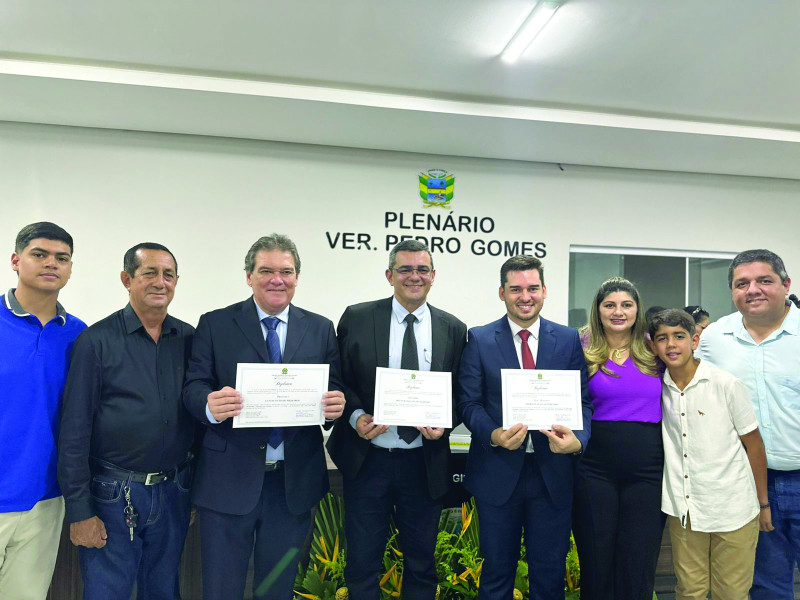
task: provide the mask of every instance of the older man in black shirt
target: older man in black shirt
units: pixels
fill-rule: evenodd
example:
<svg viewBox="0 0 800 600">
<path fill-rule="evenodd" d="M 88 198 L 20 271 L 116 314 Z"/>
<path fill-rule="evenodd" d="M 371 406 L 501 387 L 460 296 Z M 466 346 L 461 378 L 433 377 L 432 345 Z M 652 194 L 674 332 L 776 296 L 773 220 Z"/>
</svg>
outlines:
<svg viewBox="0 0 800 600">
<path fill-rule="evenodd" d="M 129 292 L 130 304 L 84 331 L 75 344 L 64 396 L 59 446 L 58 479 L 64 495 L 72 542 L 79 547 L 85 600 L 129 599 L 135 582 L 139 599 L 179 599 L 178 568 L 190 515 L 191 453 L 195 428 L 194 421 L 181 405 L 181 390 L 194 328 L 166 313 L 178 282 L 177 264 L 171 252 L 161 244 L 142 243 L 126 252 L 121 280 Z"/>
</svg>

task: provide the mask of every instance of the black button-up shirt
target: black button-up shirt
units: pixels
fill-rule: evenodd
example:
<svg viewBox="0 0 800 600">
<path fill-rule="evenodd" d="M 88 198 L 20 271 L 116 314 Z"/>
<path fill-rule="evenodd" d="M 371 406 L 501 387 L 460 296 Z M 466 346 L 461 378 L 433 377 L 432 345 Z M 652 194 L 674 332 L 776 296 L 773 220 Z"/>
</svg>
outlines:
<svg viewBox="0 0 800 600">
<path fill-rule="evenodd" d="M 156 345 L 130 305 L 124 308 L 88 328 L 75 343 L 64 393 L 59 445 L 58 479 L 66 502 L 68 522 L 72 523 L 95 515 L 90 496 L 91 459 L 100 459 L 123 469 L 141 472 L 157 472 L 174 468 L 185 460 L 194 440 L 195 422 L 182 405 L 181 393 L 184 376 L 190 354 L 194 327 L 168 315 L 162 325 L 161 337 Z"/>
</svg>

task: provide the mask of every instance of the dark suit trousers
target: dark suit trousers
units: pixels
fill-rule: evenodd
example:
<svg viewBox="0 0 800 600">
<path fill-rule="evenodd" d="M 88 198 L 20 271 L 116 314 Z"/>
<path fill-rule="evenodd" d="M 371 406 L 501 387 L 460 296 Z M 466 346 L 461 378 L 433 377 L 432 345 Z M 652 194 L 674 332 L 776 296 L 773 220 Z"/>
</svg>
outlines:
<svg viewBox="0 0 800 600">
<path fill-rule="evenodd" d="M 310 511 L 300 515 L 292 514 L 288 509 L 285 497 L 284 471 L 265 472 L 260 500 L 250 513 L 242 516 L 228 514 L 198 507 L 200 529 L 202 538 L 203 596 L 204 600 L 232 600 L 243 598 L 250 556 L 254 551 L 254 591 L 258 588 L 289 549 L 302 547 L 310 526 Z M 293 597 L 293 587 L 300 558 L 299 552 L 264 595 L 258 596 L 254 594 L 255 598 L 273 600 L 286 600 Z"/>
<path fill-rule="evenodd" d="M 571 513 L 571 501 L 563 505 L 554 504 L 547 491 L 534 454 L 526 454 L 523 469 L 518 483 L 510 499 L 501 506 L 489 504 L 476 498 L 479 520 L 479 534 L 481 551 L 485 558 L 480 582 L 479 595 L 480 600 L 507 600 L 512 597 L 517 566 L 520 555 L 520 542 L 524 526 L 531 600 L 564 600 L 565 563 L 569 545 Z"/>
<path fill-rule="evenodd" d="M 576 471 L 573 528 L 581 566 L 581 600 L 652 600 L 655 574 L 664 525 L 661 510 L 663 451 L 660 423 L 609 421 L 593 421 L 591 438 Z"/>
<path fill-rule="evenodd" d="M 431 600 L 435 595 L 437 580 L 434 558 L 434 552 L 442 503 L 429 497 L 423 448 L 400 452 L 389 452 L 372 447 L 355 479 L 344 479 L 345 525 L 347 541 L 347 561 L 345 576 L 351 600 L 376 600 L 380 599 L 379 576 L 384 551 L 388 537 L 390 518 L 393 512 L 398 531 L 399 546 L 403 554 L 403 575 L 402 598 L 406 600 Z"/>
</svg>

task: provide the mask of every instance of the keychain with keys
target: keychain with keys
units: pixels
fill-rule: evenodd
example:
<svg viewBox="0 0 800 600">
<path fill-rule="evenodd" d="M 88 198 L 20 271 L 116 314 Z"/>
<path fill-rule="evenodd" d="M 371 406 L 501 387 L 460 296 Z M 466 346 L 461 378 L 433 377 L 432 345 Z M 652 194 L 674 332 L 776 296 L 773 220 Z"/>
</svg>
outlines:
<svg viewBox="0 0 800 600">
<path fill-rule="evenodd" d="M 126 505 L 123 509 L 125 525 L 129 528 L 131 541 L 134 541 L 134 529 L 136 528 L 138 519 L 138 514 L 131 502 L 131 491 L 129 486 L 124 487 L 124 494 Z"/>
</svg>

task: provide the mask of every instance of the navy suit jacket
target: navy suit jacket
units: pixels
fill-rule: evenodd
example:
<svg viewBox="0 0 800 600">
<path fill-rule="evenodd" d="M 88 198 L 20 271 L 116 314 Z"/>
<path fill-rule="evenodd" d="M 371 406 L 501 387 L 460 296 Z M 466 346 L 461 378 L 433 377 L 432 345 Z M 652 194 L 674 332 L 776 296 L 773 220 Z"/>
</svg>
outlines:
<svg viewBox="0 0 800 600">
<path fill-rule="evenodd" d="M 520 368 L 507 316 L 492 323 L 470 329 L 467 343 L 460 363 L 458 408 L 461 418 L 472 434 L 464 485 L 468 491 L 482 501 L 498 506 L 507 502 L 516 486 L 523 468 L 526 443 L 514 451 L 491 446 L 491 432 L 502 424 L 501 368 Z M 584 430 L 574 432 L 585 450 L 590 434 L 592 408 L 587 389 L 587 370 L 581 343 L 576 330 L 552 322 L 539 317 L 541 321 L 536 369 L 580 370 L 581 380 Z M 535 457 L 551 499 L 558 504 L 569 501 L 572 493 L 574 458 L 568 455 L 556 454 L 550 451 L 547 437 L 537 431 L 532 433 Z"/>
<path fill-rule="evenodd" d="M 336 424 L 327 445 L 330 456 L 345 477 L 352 478 L 357 475 L 368 453 L 370 442 L 359 437 L 349 420 L 354 410 L 362 409 L 368 414 L 374 414 L 375 368 L 389 366 L 389 346 L 392 297 L 384 299 L 348 306 L 338 325 L 338 338 L 342 360 L 342 371 L 347 404 L 343 415 Z M 432 337 L 431 371 L 453 372 L 453 399 L 457 397 L 457 380 L 458 366 L 466 338 L 466 326 L 454 316 L 428 304 L 431 319 Z M 448 488 L 449 444 L 449 429 L 439 440 L 422 439 L 429 493 L 434 500 L 444 495 Z M 458 423 L 454 409 L 454 427 Z"/>
<path fill-rule="evenodd" d="M 183 393 L 183 401 L 190 413 L 207 426 L 199 458 L 191 499 L 196 505 L 227 514 L 242 515 L 249 513 L 260 499 L 263 481 L 266 446 L 269 436 L 269 428 L 233 428 L 231 417 L 218 424 L 209 423 L 205 412 L 208 394 L 225 386 L 235 387 L 237 363 L 270 362 L 254 301 L 252 297 L 247 300 L 203 315 L 198 324 Z M 284 472 L 287 504 L 292 513 L 301 514 L 311 509 L 328 492 L 329 484 L 320 426 L 284 428 Z M 287 333 L 282 363 L 330 364 L 329 390 L 341 390 L 338 348 L 332 323 L 329 319 L 290 305 Z"/>
</svg>

